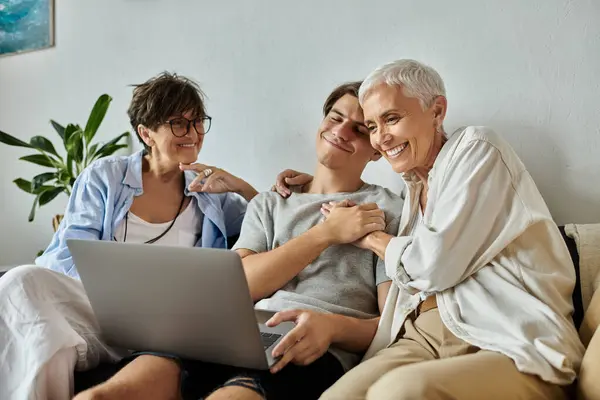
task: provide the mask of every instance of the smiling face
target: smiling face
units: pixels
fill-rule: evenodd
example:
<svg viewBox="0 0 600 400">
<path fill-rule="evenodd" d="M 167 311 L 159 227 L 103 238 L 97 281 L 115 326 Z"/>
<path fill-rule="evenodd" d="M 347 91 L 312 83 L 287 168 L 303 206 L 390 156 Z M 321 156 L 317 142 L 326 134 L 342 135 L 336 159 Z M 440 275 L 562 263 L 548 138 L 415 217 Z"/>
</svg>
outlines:
<svg viewBox="0 0 600 400">
<path fill-rule="evenodd" d="M 379 158 L 379 156 L 371 146 L 368 133 L 363 121 L 363 113 L 357 98 L 347 93 L 335 102 L 330 110 L 324 118 L 318 130 L 317 139 L 317 156 L 319 163 L 330 169 L 349 169 L 361 173 L 368 162 Z"/>
<path fill-rule="evenodd" d="M 196 162 L 199 153 L 202 147 L 204 135 L 199 135 L 190 123 L 188 133 L 180 137 L 176 137 L 172 132 L 171 126 L 166 120 L 164 124 L 160 124 L 154 131 L 142 125 L 138 125 L 138 132 L 143 141 L 150 149 L 149 153 L 151 157 L 157 157 L 164 163 L 177 167 L 180 163 L 187 164 Z M 175 120 L 181 123 L 186 121 L 177 119 L 183 117 L 189 120 L 193 120 L 198 117 L 192 112 L 187 112 L 181 115 L 172 115 L 167 121 Z M 185 127 L 173 125 L 173 129 L 177 130 Z"/>
<path fill-rule="evenodd" d="M 375 86 L 367 93 L 363 100 L 363 107 L 365 118 L 365 124 L 369 130 L 371 145 L 387 159 L 395 172 L 401 173 L 431 168 L 440 148 L 443 135 L 441 128 L 446 109 L 446 99 L 442 96 L 436 97 L 430 106 L 423 109 L 419 99 L 405 96 L 402 86 L 382 84 Z"/>
</svg>

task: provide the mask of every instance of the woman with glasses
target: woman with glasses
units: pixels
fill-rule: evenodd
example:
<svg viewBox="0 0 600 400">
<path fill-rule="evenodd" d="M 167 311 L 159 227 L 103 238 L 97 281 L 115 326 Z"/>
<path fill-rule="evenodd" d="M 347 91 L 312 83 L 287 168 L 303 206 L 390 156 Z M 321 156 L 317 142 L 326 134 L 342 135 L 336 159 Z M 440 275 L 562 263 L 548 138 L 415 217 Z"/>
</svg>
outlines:
<svg viewBox="0 0 600 400">
<path fill-rule="evenodd" d="M 212 120 L 206 113 L 202 93 L 199 86 L 187 79 L 166 72 L 140 85 L 136 85 L 128 112 L 130 123 L 145 149 L 127 157 L 108 157 L 98 161 L 82 172 L 74 186 L 64 217 L 47 250 L 36 260 L 36 264 L 76 278 L 78 274 L 66 244 L 67 239 L 94 239 L 133 243 L 156 243 L 171 245 L 227 248 L 229 238 L 238 235 L 247 202 L 257 194 L 256 190 L 243 180 L 224 171 L 195 163 Z"/>
<path fill-rule="evenodd" d="M 73 387 L 73 370 L 89 370 L 101 361 L 113 361 L 121 358 L 98 338 L 99 329 L 67 245 L 67 239 L 83 239 L 196 247 L 229 248 L 239 233 L 248 201 L 258 193 L 245 181 L 223 170 L 195 163 L 212 119 L 207 115 L 200 87 L 188 79 L 171 74 L 165 73 L 135 87 L 128 113 L 132 127 L 145 148 L 130 156 L 115 156 L 98 160 L 81 173 L 74 185 L 63 219 L 48 248 L 36 261 L 36 266 L 21 266 L 9 271 L 0 281 L 0 348 L 3 354 L 0 371 L 0 399 L 22 399 L 71 398 Z"/>
</svg>

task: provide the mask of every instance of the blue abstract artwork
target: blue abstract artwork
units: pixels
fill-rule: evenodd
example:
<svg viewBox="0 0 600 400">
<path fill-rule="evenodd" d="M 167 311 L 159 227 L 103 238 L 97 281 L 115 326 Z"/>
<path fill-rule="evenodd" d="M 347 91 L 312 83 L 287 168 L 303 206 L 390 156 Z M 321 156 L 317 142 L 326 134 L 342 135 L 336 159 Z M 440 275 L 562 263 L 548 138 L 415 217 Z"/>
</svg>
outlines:
<svg viewBox="0 0 600 400">
<path fill-rule="evenodd" d="M 53 32 L 54 30 L 53 22 L 54 12 L 54 0 L 0 0 L 0 55 L 23 52 L 41 49 L 53 46 L 54 42 Z"/>
</svg>

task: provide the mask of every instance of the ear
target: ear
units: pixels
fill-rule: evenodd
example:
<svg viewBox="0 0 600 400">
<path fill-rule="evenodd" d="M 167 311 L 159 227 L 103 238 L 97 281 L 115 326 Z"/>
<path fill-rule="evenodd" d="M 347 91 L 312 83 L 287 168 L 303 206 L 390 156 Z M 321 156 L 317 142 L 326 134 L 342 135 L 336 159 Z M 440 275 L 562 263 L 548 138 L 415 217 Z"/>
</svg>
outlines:
<svg viewBox="0 0 600 400">
<path fill-rule="evenodd" d="M 137 126 L 137 131 L 140 137 L 143 141 L 148 147 L 152 147 L 155 143 L 151 136 L 151 132 L 148 128 L 141 124 Z"/>
<path fill-rule="evenodd" d="M 437 96 L 434 101 L 431 107 L 433 113 L 434 123 L 435 127 L 441 127 L 443 123 L 446 114 L 447 108 L 447 99 L 443 96 Z"/>
</svg>

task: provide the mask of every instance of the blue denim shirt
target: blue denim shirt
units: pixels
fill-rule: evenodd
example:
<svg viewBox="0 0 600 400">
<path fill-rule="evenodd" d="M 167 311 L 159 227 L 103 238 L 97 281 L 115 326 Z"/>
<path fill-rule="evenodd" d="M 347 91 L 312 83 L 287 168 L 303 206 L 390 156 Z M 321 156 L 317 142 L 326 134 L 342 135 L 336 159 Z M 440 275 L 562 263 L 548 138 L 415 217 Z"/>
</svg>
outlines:
<svg viewBox="0 0 600 400">
<path fill-rule="evenodd" d="M 36 264 L 65 274 L 78 279 L 79 275 L 75 267 L 66 243 L 67 239 L 79 239 L 112 240 L 115 231 L 132 205 L 134 197 L 143 194 L 142 181 L 142 150 L 129 156 L 116 156 L 103 158 L 93 163 L 78 176 L 69 199 L 63 220 L 45 252 L 35 260 Z M 228 248 L 228 238 L 239 235 L 243 218 L 245 214 L 247 203 L 241 196 L 233 193 L 213 194 L 190 192 L 187 188 L 196 175 L 191 171 L 185 171 L 186 188 L 184 192 L 186 196 L 193 196 L 200 210 L 204 214 L 201 238 L 196 243 L 195 247 Z"/>
</svg>

